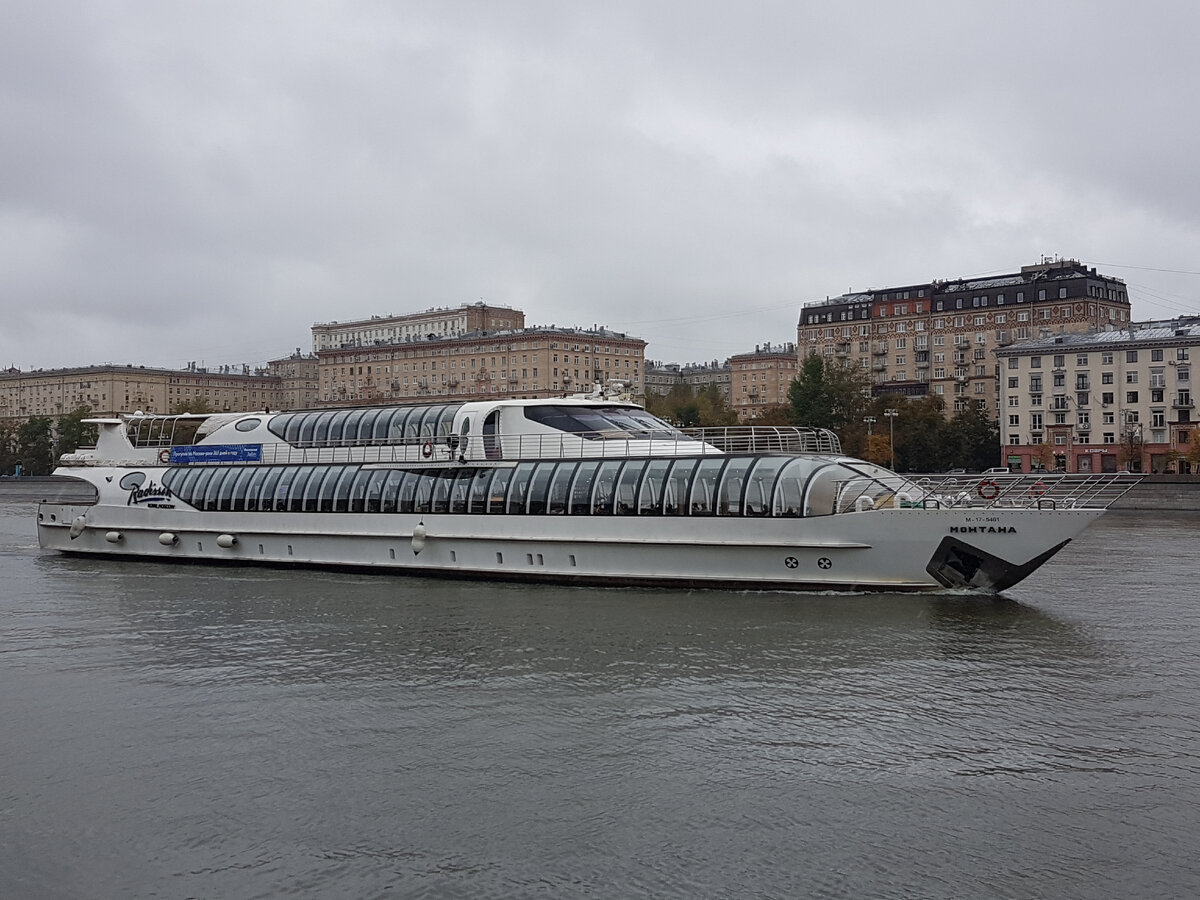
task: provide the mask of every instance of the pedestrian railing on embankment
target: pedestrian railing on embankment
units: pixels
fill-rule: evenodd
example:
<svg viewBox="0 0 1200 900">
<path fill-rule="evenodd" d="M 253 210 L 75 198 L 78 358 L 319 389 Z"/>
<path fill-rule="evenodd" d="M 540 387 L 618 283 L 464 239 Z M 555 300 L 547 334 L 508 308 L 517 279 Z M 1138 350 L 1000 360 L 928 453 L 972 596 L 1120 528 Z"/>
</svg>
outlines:
<svg viewBox="0 0 1200 900">
<path fill-rule="evenodd" d="M 1127 493 L 1111 506 L 1115 510 L 1169 511 L 1191 511 L 1200 512 L 1200 475 L 1147 475 Z"/>
</svg>

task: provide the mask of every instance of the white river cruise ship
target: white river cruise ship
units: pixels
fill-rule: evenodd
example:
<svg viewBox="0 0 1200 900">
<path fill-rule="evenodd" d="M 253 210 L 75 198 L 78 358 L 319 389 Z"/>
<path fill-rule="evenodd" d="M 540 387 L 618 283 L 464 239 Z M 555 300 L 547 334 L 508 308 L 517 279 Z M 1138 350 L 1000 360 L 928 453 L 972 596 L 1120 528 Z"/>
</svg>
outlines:
<svg viewBox="0 0 1200 900">
<path fill-rule="evenodd" d="M 598 394 L 583 397 L 264 413 L 162 416 L 138 415 L 90 420 L 100 428 L 96 447 L 65 455 L 55 474 L 87 481 L 97 492 L 91 504 L 41 503 L 37 513 L 40 546 L 72 554 L 211 563 L 336 567 L 402 574 L 620 585 L 683 585 L 731 589 L 930 591 L 964 588 L 995 593 L 1012 586 L 1050 559 L 1137 481 L 1137 476 L 990 475 L 926 478 L 901 475 L 843 454 L 832 432 L 800 428 L 675 429 L 638 406 Z"/>
</svg>

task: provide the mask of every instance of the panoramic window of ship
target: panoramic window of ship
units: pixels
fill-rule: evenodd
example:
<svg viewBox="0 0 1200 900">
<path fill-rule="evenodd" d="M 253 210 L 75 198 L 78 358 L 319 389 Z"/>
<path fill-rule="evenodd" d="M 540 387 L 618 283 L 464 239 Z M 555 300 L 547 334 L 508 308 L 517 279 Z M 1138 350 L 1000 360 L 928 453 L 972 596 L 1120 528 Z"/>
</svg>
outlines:
<svg viewBox="0 0 1200 900">
<path fill-rule="evenodd" d="M 532 421 L 587 438 L 628 438 L 686 440 L 686 436 L 668 424 L 638 407 L 580 407 L 564 405 L 540 405 L 525 408 L 525 417 Z"/>
<path fill-rule="evenodd" d="M 846 490 L 882 496 L 895 489 L 896 475 L 869 465 L 853 467 L 818 456 L 733 455 L 724 457 L 521 462 L 515 466 L 399 469 L 340 464 L 272 466 L 193 466 L 172 468 L 164 476 L 164 484 L 178 500 L 204 511 L 323 513 L 436 513 L 490 515 L 683 516 L 703 517 L 748 516 L 794 517 L 830 515 L 845 507 Z"/>
<path fill-rule="evenodd" d="M 428 440 L 443 440 L 452 433 L 453 419 L 463 404 L 443 404 L 430 406 L 373 408 L 300 412 L 277 415 L 268 424 L 269 431 L 296 447 L 321 447 L 419 443 Z"/>
</svg>

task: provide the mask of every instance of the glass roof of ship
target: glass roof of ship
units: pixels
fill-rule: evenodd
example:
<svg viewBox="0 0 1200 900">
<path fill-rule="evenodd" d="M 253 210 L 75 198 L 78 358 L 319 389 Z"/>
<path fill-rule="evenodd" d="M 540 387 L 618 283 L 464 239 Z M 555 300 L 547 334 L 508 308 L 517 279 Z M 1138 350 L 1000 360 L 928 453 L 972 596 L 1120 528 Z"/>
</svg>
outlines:
<svg viewBox="0 0 1200 900">
<path fill-rule="evenodd" d="M 293 412 L 274 416 L 268 425 L 270 431 L 293 446 L 350 446 L 380 444 L 418 443 L 452 434 L 453 418 L 463 403 L 419 406 L 383 407 Z"/>
</svg>

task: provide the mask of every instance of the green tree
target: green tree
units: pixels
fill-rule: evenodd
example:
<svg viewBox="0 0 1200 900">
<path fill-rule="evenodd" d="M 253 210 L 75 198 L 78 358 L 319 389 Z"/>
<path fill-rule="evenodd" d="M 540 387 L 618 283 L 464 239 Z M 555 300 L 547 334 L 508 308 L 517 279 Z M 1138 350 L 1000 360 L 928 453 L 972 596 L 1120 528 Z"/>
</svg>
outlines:
<svg viewBox="0 0 1200 900">
<path fill-rule="evenodd" d="M 183 414 L 187 413 L 200 414 L 205 414 L 213 412 L 206 398 L 198 397 L 188 400 L 181 400 L 176 402 L 171 408 L 171 414 Z"/>
<path fill-rule="evenodd" d="M 865 369 L 856 362 L 852 364 L 828 361 L 818 354 L 811 353 L 801 362 L 800 371 L 789 388 L 789 399 L 795 424 L 805 426 L 827 428 L 837 433 L 847 446 L 862 446 L 865 432 L 862 419 L 867 409 L 871 386 L 869 376 Z"/>
<path fill-rule="evenodd" d="M 92 414 L 91 406 L 81 405 L 69 414 L 59 416 L 55 423 L 55 443 L 54 454 L 56 458 L 65 453 L 73 452 L 81 447 L 94 447 L 98 436 L 97 426 L 84 424 L 82 420 Z"/>
<path fill-rule="evenodd" d="M 679 384 L 672 387 L 667 395 L 647 395 L 645 407 L 648 411 L 680 427 L 711 427 L 736 424 L 736 416 L 717 387 L 713 385 L 706 386 L 697 392 L 690 385 Z"/>
<path fill-rule="evenodd" d="M 18 438 L 18 423 L 11 419 L 0 420 L 0 475 L 12 475 L 20 461 Z"/>
<path fill-rule="evenodd" d="M 989 417 L 986 410 L 980 410 L 975 403 L 968 403 L 948 422 L 947 443 L 954 450 L 954 463 L 959 467 L 980 470 L 999 465 L 1000 447 L 1000 436 L 998 423 Z"/>
<path fill-rule="evenodd" d="M 52 426 L 52 420 L 47 417 L 32 417 L 19 426 L 17 436 L 19 461 L 24 475 L 46 475 L 51 472 L 54 464 Z"/>
<path fill-rule="evenodd" d="M 944 404 L 940 397 L 933 394 L 911 400 L 891 398 L 890 406 L 898 411 L 895 423 L 895 457 L 897 470 L 905 472 L 942 472 L 950 468 L 959 466 L 947 439 L 948 424 L 944 414 Z"/>
</svg>

